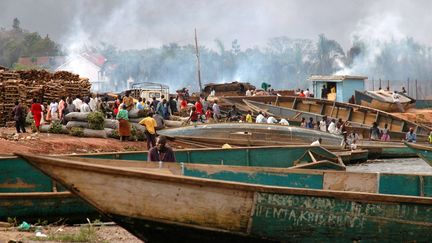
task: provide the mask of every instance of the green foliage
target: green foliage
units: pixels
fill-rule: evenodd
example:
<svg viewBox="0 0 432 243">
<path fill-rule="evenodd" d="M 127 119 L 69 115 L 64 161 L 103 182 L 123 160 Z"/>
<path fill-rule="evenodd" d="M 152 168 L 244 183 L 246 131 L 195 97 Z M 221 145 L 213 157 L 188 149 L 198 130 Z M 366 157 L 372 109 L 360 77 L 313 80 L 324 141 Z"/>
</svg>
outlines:
<svg viewBox="0 0 432 243">
<path fill-rule="evenodd" d="M 64 233 L 58 232 L 51 234 L 47 235 L 49 236 L 45 238 L 39 237 L 31 237 L 31 240 L 40 241 L 47 241 L 68 242 L 98 242 L 98 239 L 97 234 L 98 228 L 97 228 L 92 225 L 88 225 L 84 226 L 81 226 L 78 232 L 74 233 Z"/>
<path fill-rule="evenodd" d="M 117 129 L 114 129 L 112 133 L 108 135 L 108 137 L 118 139 L 120 138 L 119 134 Z"/>
<path fill-rule="evenodd" d="M 62 124 L 58 121 L 53 121 L 51 124 L 49 129 L 48 130 L 49 133 L 60 134 L 62 133 Z"/>
<path fill-rule="evenodd" d="M 104 128 L 104 117 L 103 113 L 99 112 L 90 112 L 88 115 L 87 120 L 88 118 L 89 127 L 90 129 L 99 130 L 103 130 Z"/>
<path fill-rule="evenodd" d="M 15 217 L 11 218 L 13 217 L 9 217 L 8 216 L 7 221 L 11 226 L 16 227 L 18 224 L 17 218 Z"/>
<path fill-rule="evenodd" d="M 60 54 L 60 46 L 50 39 L 48 35 L 43 38 L 36 32 L 32 33 L 26 30 L 21 29 L 19 20 L 15 18 L 12 25 L 12 29 L 0 29 L 0 65 L 8 67 L 13 67 L 20 57 L 26 56 L 27 57 L 52 56 L 56 56 Z M 18 66 L 19 68 L 23 68 L 22 66 Z"/>
<path fill-rule="evenodd" d="M 82 137 L 84 136 L 84 129 L 79 127 L 72 127 L 70 130 L 70 134 L 73 136 Z"/>
</svg>

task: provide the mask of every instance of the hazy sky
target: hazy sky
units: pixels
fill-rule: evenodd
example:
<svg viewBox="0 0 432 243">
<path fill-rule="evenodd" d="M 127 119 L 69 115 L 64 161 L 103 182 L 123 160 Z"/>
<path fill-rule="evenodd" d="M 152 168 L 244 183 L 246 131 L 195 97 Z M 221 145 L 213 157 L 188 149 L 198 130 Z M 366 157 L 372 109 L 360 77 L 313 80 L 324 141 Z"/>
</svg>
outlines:
<svg viewBox="0 0 432 243">
<path fill-rule="evenodd" d="M 22 28 L 46 34 L 63 44 L 79 38 L 94 41 L 103 41 L 112 43 L 124 49 L 157 46 L 171 42 L 192 43 L 194 27 L 197 28 L 201 43 L 211 46 L 216 38 L 223 40 L 228 47 L 233 39 L 238 39 L 242 47 L 266 44 L 269 37 L 286 36 L 293 38 L 307 38 L 316 39 L 318 34 L 323 33 L 341 43 L 345 49 L 349 47 L 353 34 L 360 29 L 373 32 L 374 23 L 379 24 L 381 19 L 391 16 L 390 27 L 392 35 L 396 32 L 403 36 L 409 36 L 424 44 L 431 45 L 432 41 L 432 16 L 429 12 L 432 8 L 432 1 L 424 0 L 413 1 L 391 0 L 378 1 L 372 0 L 253 0 L 96 0 L 0 0 L 0 27 L 10 27 L 14 16 L 20 19 Z M 386 35 L 387 25 L 378 34 Z M 364 28 L 365 23 L 371 26 Z"/>
</svg>

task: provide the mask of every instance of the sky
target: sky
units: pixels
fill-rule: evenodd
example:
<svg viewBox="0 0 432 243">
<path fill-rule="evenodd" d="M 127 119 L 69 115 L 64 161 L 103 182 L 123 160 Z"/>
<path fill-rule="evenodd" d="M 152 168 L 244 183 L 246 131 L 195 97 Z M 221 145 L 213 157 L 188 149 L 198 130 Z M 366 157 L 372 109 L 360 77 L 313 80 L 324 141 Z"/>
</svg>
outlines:
<svg viewBox="0 0 432 243">
<path fill-rule="evenodd" d="M 378 30 L 384 37 L 388 28 L 391 34 L 397 33 L 403 36 L 412 37 L 421 44 L 431 45 L 432 41 L 432 16 L 429 12 L 432 7 L 432 1 L 424 0 L 405 1 L 401 0 L 325 0 L 176 0 L 12 0 L 0 0 L 0 27 L 10 27 L 15 16 L 21 21 L 22 28 L 48 35 L 61 44 L 70 43 L 77 39 L 89 41 L 102 41 L 113 44 L 122 49 L 139 49 L 149 47 L 157 47 L 172 42 L 183 44 L 193 43 L 194 28 L 197 28 L 200 43 L 212 47 L 215 39 L 219 39 L 229 46 L 232 40 L 238 39 L 242 48 L 265 45 L 269 38 L 283 36 L 294 38 L 306 38 L 316 40 L 318 35 L 323 33 L 329 38 L 334 39 L 341 43 L 345 50 L 349 48 L 354 35 L 359 29 L 374 32 L 374 25 L 389 17 L 395 20 L 390 27 Z"/>
</svg>

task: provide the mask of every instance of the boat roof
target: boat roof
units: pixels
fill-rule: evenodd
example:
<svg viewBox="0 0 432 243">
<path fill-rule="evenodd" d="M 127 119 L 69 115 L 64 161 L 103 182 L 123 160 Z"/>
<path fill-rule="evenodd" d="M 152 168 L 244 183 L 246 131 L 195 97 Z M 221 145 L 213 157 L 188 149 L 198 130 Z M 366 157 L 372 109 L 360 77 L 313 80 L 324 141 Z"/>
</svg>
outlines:
<svg viewBox="0 0 432 243">
<path fill-rule="evenodd" d="M 352 80 L 364 80 L 368 78 L 369 77 L 364 76 L 360 76 L 342 75 L 311 75 L 308 80 L 313 81 L 311 82 L 318 81 L 329 81 L 338 82 Z"/>
</svg>

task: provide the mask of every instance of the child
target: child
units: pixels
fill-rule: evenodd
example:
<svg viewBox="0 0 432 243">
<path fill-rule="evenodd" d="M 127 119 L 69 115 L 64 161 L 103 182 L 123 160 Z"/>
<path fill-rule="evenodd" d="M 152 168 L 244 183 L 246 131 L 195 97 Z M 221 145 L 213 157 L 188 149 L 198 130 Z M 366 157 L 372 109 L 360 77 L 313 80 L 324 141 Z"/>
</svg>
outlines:
<svg viewBox="0 0 432 243">
<path fill-rule="evenodd" d="M 190 115 L 187 121 L 187 123 L 192 122 L 190 123 L 194 125 L 195 128 L 197 125 L 197 124 L 199 117 L 200 114 L 196 111 L 196 107 L 192 105 Z"/>
</svg>

